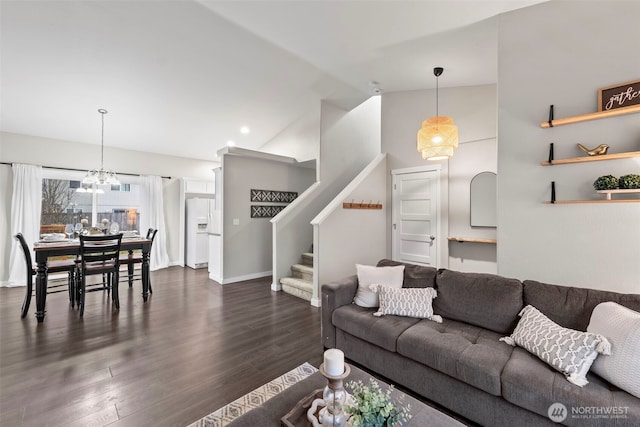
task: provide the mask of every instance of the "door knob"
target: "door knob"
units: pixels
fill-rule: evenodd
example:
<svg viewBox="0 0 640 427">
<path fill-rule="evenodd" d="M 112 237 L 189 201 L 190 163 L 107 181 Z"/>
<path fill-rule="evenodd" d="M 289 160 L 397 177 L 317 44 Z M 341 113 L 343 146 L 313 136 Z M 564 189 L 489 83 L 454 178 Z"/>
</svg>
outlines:
<svg viewBox="0 0 640 427">
<path fill-rule="evenodd" d="M 435 240 L 435 236 L 431 235 L 430 236 L 430 240 L 433 241 Z"/>
</svg>

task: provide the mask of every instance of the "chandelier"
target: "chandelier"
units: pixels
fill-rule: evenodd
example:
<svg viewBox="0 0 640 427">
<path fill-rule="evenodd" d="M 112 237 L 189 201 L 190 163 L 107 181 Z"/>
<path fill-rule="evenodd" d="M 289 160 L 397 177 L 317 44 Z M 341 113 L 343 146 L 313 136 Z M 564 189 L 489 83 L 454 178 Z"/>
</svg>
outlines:
<svg viewBox="0 0 640 427">
<path fill-rule="evenodd" d="M 443 72 L 443 67 L 436 67 L 433 72 L 436 77 L 436 117 L 432 117 L 424 121 L 421 128 L 417 134 L 417 149 L 422 155 L 423 159 L 432 160 L 441 160 L 453 156 L 455 150 L 458 146 L 458 130 L 451 117 L 443 116 L 439 116 L 438 106 L 439 96 L 438 78 Z"/>
<path fill-rule="evenodd" d="M 100 185 L 121 185 L 115 173 L 115 172 L 103 169 L 104 145 L 104 115 L 107 114 L 107 110 L 103 109 L 98 109 L 98 111 L 101 115 L 102 124 L 101 141 L 101 164 L 99 170 L 95 169 L 88 171 L 87 175 L 82 179 L 82 184 L 87 185 L 91 185 L 95 184 Z"/>
</svg>

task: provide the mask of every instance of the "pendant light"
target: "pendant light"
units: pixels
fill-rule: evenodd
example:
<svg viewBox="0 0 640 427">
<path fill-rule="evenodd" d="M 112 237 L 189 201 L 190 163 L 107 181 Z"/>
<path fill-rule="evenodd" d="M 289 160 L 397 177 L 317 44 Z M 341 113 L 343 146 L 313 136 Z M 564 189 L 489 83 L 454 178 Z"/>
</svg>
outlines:
<svg viewBox="0 0 640 427">
<path fill-rule="evenodd" d="M 423 159 L 432 160 L 439 160 L 446 159 L 453 156 L 455 150 L 458 146 L 458 130 L 451 117 L 443 116 L 439 116 L 439 94 L 438 77 L 442 74 L 444 69 L 441 67 L 436 67 L 433 72 L 436 77 L 436 116 L 423 121 L 421 129 L 417 132 L 417 149 L 421 154 Z"/>
<path fill-rule="evenodd" d="M 82 184 L 89 185 L 97 184 L 98 185 L 121 185 L 115 173 L 115 172 L 103 169 L 104 145 L 104 115 L 108 113 L 106 109 L 99 109 L 98 111 L 101 115 L 102 124 L 101 141 L 101 164 L 99 170 L 94 169 L 89 171 L 82 181 Z"/>
</svg>

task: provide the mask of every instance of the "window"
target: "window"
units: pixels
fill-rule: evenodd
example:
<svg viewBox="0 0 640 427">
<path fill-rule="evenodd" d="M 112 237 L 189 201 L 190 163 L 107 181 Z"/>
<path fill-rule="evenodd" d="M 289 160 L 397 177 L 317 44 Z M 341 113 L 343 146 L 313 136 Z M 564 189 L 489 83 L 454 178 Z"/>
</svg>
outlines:
<svg viewBox="0 0 640 427">
<path fill-rule="evenodd" d="M 120 230 L 138 230 L 140 215 L 139 203 L 140 199 L 140 185 L 135 183 L 128 183 L 117 186 L 97 186 L 93 188 L 81 185 L 81 181 L 58 176 L 63 172 L 58 170 L 57 176 L 44 178 L 42 189 L 42 202 L 41 233 L 64 232 L 65 224 L 76 224 L 86 220 L 87 225 L 101 227 L 102 220 L 106 219 L 110 223 L 118 223 Z"/>
</svg>

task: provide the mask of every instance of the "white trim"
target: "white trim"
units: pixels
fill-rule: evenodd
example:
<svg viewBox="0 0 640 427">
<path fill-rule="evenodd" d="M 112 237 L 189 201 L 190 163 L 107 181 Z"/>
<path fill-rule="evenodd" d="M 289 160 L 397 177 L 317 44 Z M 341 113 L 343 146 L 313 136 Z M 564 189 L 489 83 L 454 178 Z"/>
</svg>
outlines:
<svg viewBox="0 0 640 427">
<path fill-rule="evenodd" d="M 312 226 L 313 230 L 314 259 L 313 266 L 313 273 L 312 277 L 313 289 L 311 301 L 312 306 L 320 307 L 321 296 L 320 295 L 320 285 L 319 281 L 320 275 L 320 261 L 321 257 L 320 252 L 320 224 L 315 224 Z"/>
<path fill-rule="evenodd" d="M 217 155 L 220 159 L 225 155 L 234 155 L 247 157 L 251 157 L 260 159 L 269 160 L 291 164 L 295 164 L 298 163 L 296 159 L 291 157 L 278 155 L 259 151 L 252 150 L 236 147 L 224 147 L 217 151 Z"/>
<path fill-rule="evenodd" d="M 391 174 L 394 178 L 398 175 L 428 172 L 436 172 L 436 194 L 437 204 L 436 219 L 437 223 L 436 236 L 436 249 L 435 253 L 436 259 L 435 268 L 442 268 L 441 266 L 445 257 L 443 254 L 443 245 L 441 244 L 442 232 L 442 224 L 441 213 L 442 209 L 441 184 L 442 175 L 441 172 L 442 166 L 438 164 L 392 170 Z M 392 194 L 391 221 L 391 228 L 396 222 L 396 210 L 393 201 L 394 197 L 393 190 L 394 180 L 392 178 L 391 189 Z M 395 238 L 397 230 L 392 229 L 391 244 L 392 260 L 396 258 L 396 245 Z M 449 265 L 446 262 L 445 267 Z"/>
<path fill-rule="evenodd" d="M 209 276 L 209 279 L 221 284 L 222 282 L 222 278 L 218 277 L 219 276 L 214 276 L 213 273 L 210 272 L 208 278 Z"/>
<path fill-rule="evenodd" d="M 271 290 L 277 292 L 282 291 L 282 285 L 280 283 L 272 282 L 271 286 Z"/>
<path fill-rule="evenodd" d="M 269 271 L 264 272 L 256 273 L 247 275 L 239 276 L 223 279 L 217 282 L 223 285 L 244 281 L 256 279 L 264 277 L 271 276 L 273 272 Z"/>
<path fill-rule="evenodd" d="M 276 224 L 280 222 L 285 219 L 289 212 L 295 209 L 307 199 L 311 197 L 316 190 L 321 184 L 318 180 L 310 186 L 300 195 L 269 221 L 273 224 Z"/>
<path fill-rule="evenodd" d="M 350 194 L 365 180 L 380 163 L 386 159 L 386 152 L 378 155 L 338 194 L 332 200 L 311 222 L 312 225 L 319 225 L 335 210 L 341 207 L 343 202 L 347 197 Z"/>
<path fill-rule="evenodd" d="M 426 172 L 438 170 L 438 171 L 442 169 L 442 165 L 434 163 L 434 164 L 430 165 L 415 167 L 391 170 L 391 174 L 394 175 L 412 173 L 422 172 Z"/>
</svg>

